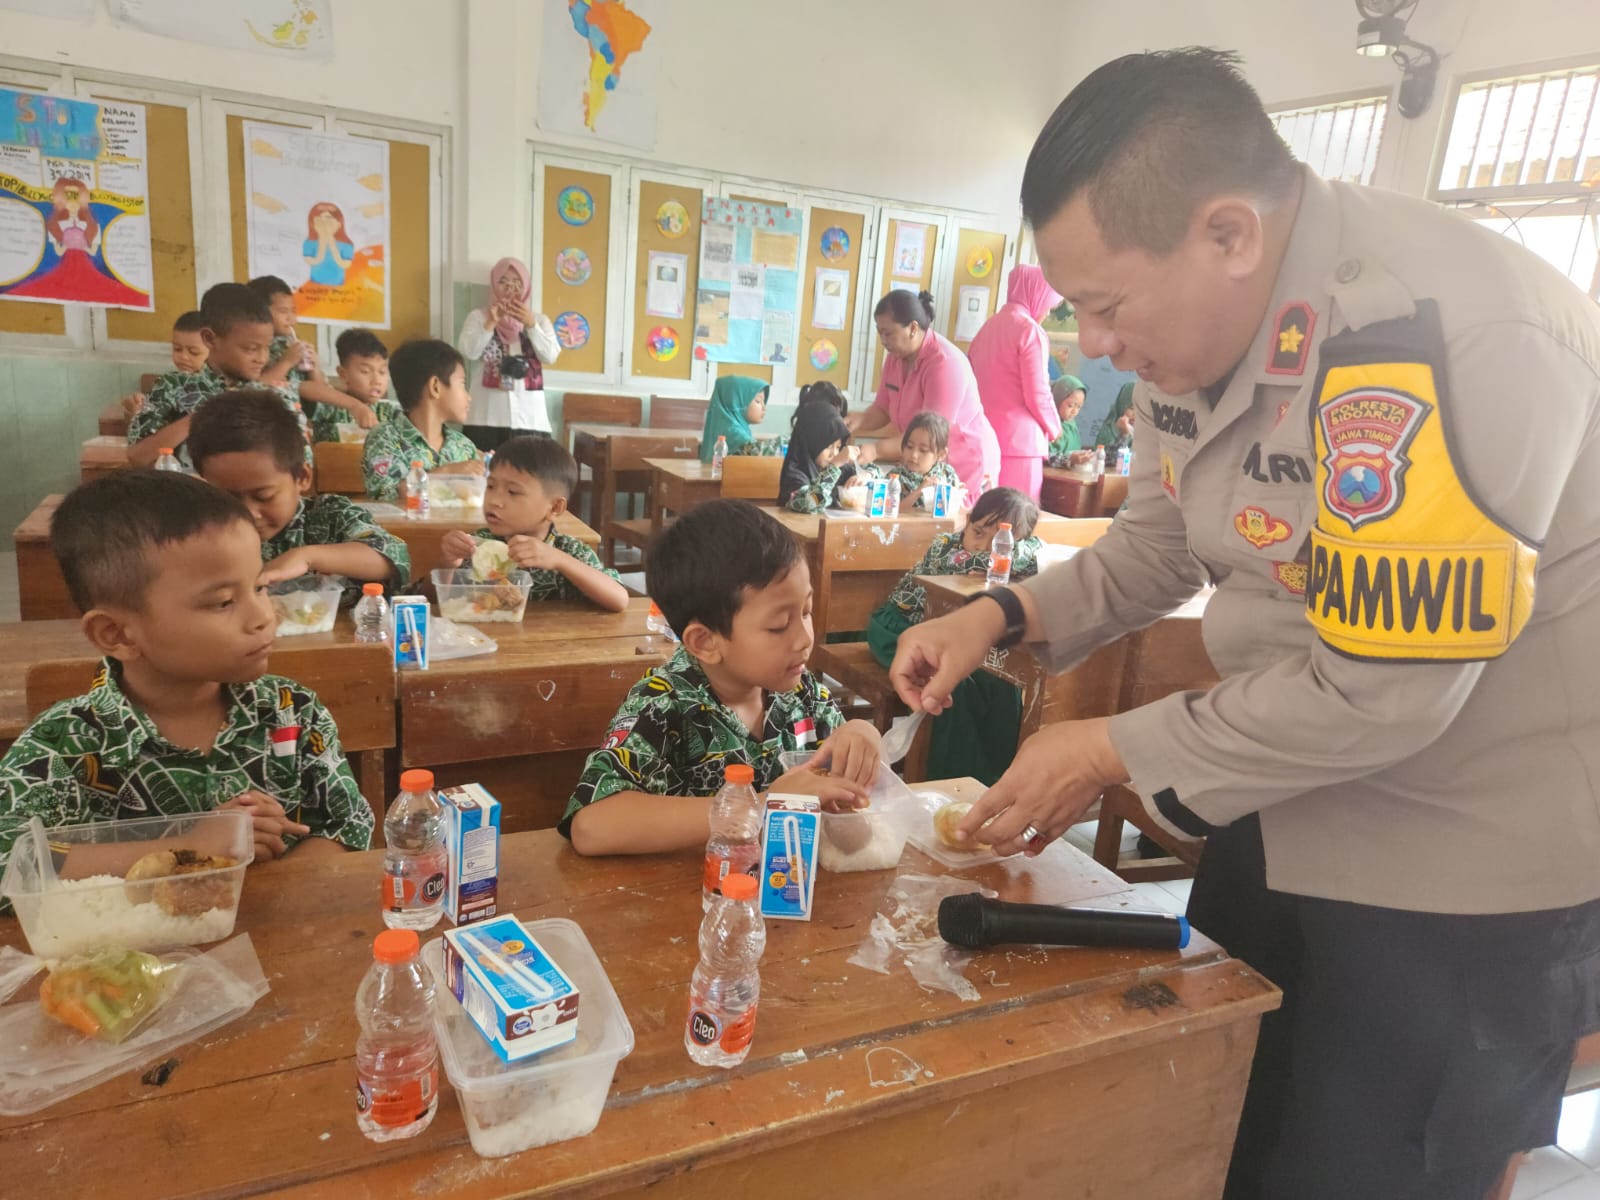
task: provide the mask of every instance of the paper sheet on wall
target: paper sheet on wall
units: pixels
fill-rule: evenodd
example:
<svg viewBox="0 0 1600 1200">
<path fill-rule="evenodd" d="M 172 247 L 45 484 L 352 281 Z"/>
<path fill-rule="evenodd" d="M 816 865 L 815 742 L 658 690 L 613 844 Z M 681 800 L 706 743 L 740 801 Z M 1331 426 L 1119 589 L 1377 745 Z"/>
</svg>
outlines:
<svg viewBox="0 0 1600 1200">
<path fill-rule="evenodd" d="M 781 311 L 768 311 L 762 317 L 761 345 L 763 350 L 763 363 L 780 364 L 791 361 L 794 351 L 794 313 Z"/>
<path fill-rule="evenodd" d="M 928 226 L 922 224 L 900 223 L 897 229 L 892 275 L 919 281 L 924 275 L 926 235 Z"/>
<path fill-rule="evenodd" d="M 850 274 L 848 270 L 819 267 L 815 271 L 813 309 L 811 324 L 815 329 L 844 330 L 847 312 Z"/>
<path fill-rule="evenodd" d="M 775 345 L 782 362 L 792 357 L 796 313 L 799 307 L 800 276 L 798 270 L 777 263 L 797 261 L 803 214 L 799 209 L 730 199 L 706 198 L 702 208 L 700 286 L 697 298 L 695 358 L 701 361 L 757 364 L 773 360 Z"/>
<path fill-rule="evenodd" d="M 249 275 L 277 274 L 293 287 L 296 311 L 302 322 L 386 328 L 390 322 L 388 144 L 381 140 L 324 134 L 272 124 L 246 121 L 243 126 Z"/>
<path fill-rule="evenodd" d="M 654 251 L 648 254 L 646 310 L 647 315 L 678 319 L 683 318 L 687 275 L 687 255 Z"/>
<path fill-rule="evenodd" d="M 964 286 L 959 289 L 954 340 L 958 342 L 971 342 L 986 320 L 989 295 L 988 289 L 976 286 Z"/>
<path fill-rule="evenodd" d="M 544 0 L 537 77 L 537 125 L 543 130 L 589 141 L 604 140 L 648 151 L 654 148 L 657 135 L 658 83 L 663 55 L 661 27 L 669 18 L 669 0 Z"/>
<path fill-rule="evenodd" d="M 115 20 L 151 33 L 185 41 L 276 54 L 288 59 L 331 59 L 334 55 L 331 0 L 175 0 L 113 0 L 110 11 Z"/>
<path fill-rule="evenodd" d="M 145 311 L 154 307 L 146 170 L 145 107 L 116 101 L 94 102 L 0 88 L 0 299 L 62 304 L 77 303 Z"/>
<path fill-rule="evenodd" d="M 0 11 L 14 11 L 31 15 L 48 16 L 64 19 L 88 20 L 93 17 L 96 5 L 95 0 L 0 0 Z"/>
</svg>

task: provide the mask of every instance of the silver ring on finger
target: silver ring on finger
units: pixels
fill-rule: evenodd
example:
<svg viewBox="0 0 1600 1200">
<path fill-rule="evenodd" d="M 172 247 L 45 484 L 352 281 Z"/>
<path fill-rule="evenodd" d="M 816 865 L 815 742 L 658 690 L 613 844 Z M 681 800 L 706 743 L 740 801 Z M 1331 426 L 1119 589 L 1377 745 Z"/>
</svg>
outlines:
<svg viewBox="0 0 1600 1200">
<path fill-rule="evenodd" d="M 1041 837 L 1041 833 L 1036 826 L 1030 823 L 1019 835 L 1021 840 L 1025 843 L 1030 843 Z"/>
</svg>

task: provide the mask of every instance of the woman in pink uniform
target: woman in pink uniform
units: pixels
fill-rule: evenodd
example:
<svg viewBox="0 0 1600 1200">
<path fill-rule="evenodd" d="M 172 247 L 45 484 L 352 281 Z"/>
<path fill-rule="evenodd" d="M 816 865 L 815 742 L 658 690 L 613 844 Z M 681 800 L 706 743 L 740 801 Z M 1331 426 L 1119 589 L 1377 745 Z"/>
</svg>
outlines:
<svg viewBox="0 0 1600 1200">
<path fill-rule="evenodd" d="M 1060 435 L 1061 425 L 1048 382 L 1048 341 L 1039 321 L 1063 299 L 1049 286 L 1038 266 L 1022 265 L 1015 268 L 1009 278 L 1006 304 L 980 328 L 967 353 L 977 380 L 982 408 L 998 439 L 1000 455 L 999 484 L 1019 490 L 1037 503 L 1040 493 L 1043 465 L 1051 441 Z"/>
<path fill-rule="evenodd" d="M 973 501 L 997 477 L 1000 467 L 999 443 L 982 410 L 976 380 L 966 355 L 933 329 L 933 295 L 896 290 L 883 297 L 874 309 L 877 332 L 886 352 L 880 387 L 872 407 L 851 420 L 858 442 L 875 439 L 872 452 L 877 462 L 897 461 L 904 428 L 918 411 L 931 410 L 945 417 L 950 426 L 948 458 Z"/>
</svg>

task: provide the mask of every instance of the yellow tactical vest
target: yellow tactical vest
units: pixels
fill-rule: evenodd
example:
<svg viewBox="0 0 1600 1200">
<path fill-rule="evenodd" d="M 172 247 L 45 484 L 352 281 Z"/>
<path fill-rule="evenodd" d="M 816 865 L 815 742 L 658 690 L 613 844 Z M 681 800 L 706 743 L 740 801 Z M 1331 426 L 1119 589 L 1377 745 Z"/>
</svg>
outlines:
<svg viewBox="0 0 1600 1200">
<path fill-rule="evenodd" d="M 1312 415 L 1318 507 L 1306 593 L 1307 616 L 1328 646 L 1351 657 L 1382 660 L 1463 661 L 1497 658 L 1524 627 L 1533 604 L 1537 546 L 1500 523 L 1477 499 L 1451 454 L 1448 384 L 1436 305 L 1424 300 L 1415 317 L 1338 335 L 1323 343 Z"/>
</svg>

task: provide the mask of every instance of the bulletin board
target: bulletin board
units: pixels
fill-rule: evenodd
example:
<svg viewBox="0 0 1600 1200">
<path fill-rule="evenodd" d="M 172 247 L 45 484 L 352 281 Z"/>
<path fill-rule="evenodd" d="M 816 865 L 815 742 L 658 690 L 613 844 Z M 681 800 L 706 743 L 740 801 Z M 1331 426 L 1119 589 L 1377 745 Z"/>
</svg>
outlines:
<svg viewBox="0 0 1600 1200">
<path fill-rule="evenodd" d="M 859 275 L 861 270 L 866 214 L 814 207 L 809 210 L 808 239 L 801 282 L 799 325 L 795 358 L 795 381 L 798 386 L 825 379 L 847 392 L 851 375 Z M 844 318 L 842 330 L 816 326 L 818 270 L 847 272 L 844 282 Z"/>
<path fill-rule="evenodd" d="M 957 341 L 958 321 L 964 301 L 977 298 L 973 289 L 982 289 L 984 308 L 982 315 L 985 321 L 997 311 L 1000 283 L 1005 267 L 1006 235 L 963 226 L 958 233 L 953 261 L 951 285 L 947 297 L 939 297 L 943 310 L 943 328 L 945 335 L 965 353 L 971 346 L 971 337 Z"/>
<path fill-rule="evenodd" d="M 612 199 L 611 176 L 545 163 L 542 184 L 542 227 L 540 308 L 550 316 L 563 347 L 556 367 L 564 373 L 605 375 L 607 287 Z M 557 271 L 565 270 L 569 278 L 583 280 L 570 284 Z M 682 348 L 678 357 L 689 358 L 687 347 Z"/>
<path fill-rule="evenodd" d="M 896 284 L 911 284 L 911 278 L 903 278 L 895 274 L 895 251 L 900 242 L 902 229 L 913 229 L 919 226 L 923 229 L 922 271 L 913 291 L 931 290 L 938 250 L 937 239 L 938 227 L 933 224 L 891 218 L 887 225 L 887 235 L 879 249 L 881 268 L 877 296 L 881 298 Z M 874 367 L 871 386 L 871 395 L 865 398 L 869 403 L 881 384 L 884 351 L 881 342 L 877 342 L 874 351 Z M 936 296 L 936 304 L 944 306 L 946 298 Z"/>
<path fill-rule="evenodd" d="M 106 332 L 110 338 L 166 344 L 177 317 L 197 307 L 193 201 L 188 116 L 185 108 L 145 102 L 151 258 L 153 270 L 155 308 L 151 312 L 117 309 L 106 309 Z M 95 100 L 112 98 L 93 96 Z"/>
<path fill-rule="evenodd" d="M 431 304 L 431 151 L 428 145 L 393 139 L 388 143 L 390 178 L 390 261 L 384 266 L 390 278 L 390 328 L 371 330 L 392 350 L 407 339 L 431 336 L 433 327 Z M 244 120 L 262 120 L 229 113 L 226 120 L 233 270 L 235 280 L 248 280 L 248 244 L 243 129 Z M 297 331 L 301 338 L 315 344 L 317 327 L 301 323 Z M 309 127 L 301 122 L 270 122 L 298 128 Z"/>
<path fill-rule="evenodd" d="M 633 375 L 689 381 L 693 371 L 694 303 L 698 274 L 703 193 L 700 189 L 640 179 L 637 219 L 637 254 L 634 269 L 632 368 Z M 649 312 L 651 253 L 683 256 L 685 262 L 670 265 L 684 272 L 681 316 Z"/>
<path fill-rule="evenodd" d="M 771 385 L 773 381 L 773 366 L 769 364 L 750 364 L 716 363 L 717 378 L 730 377 L 741 377 L 757 379 Z"/>
</svg>

